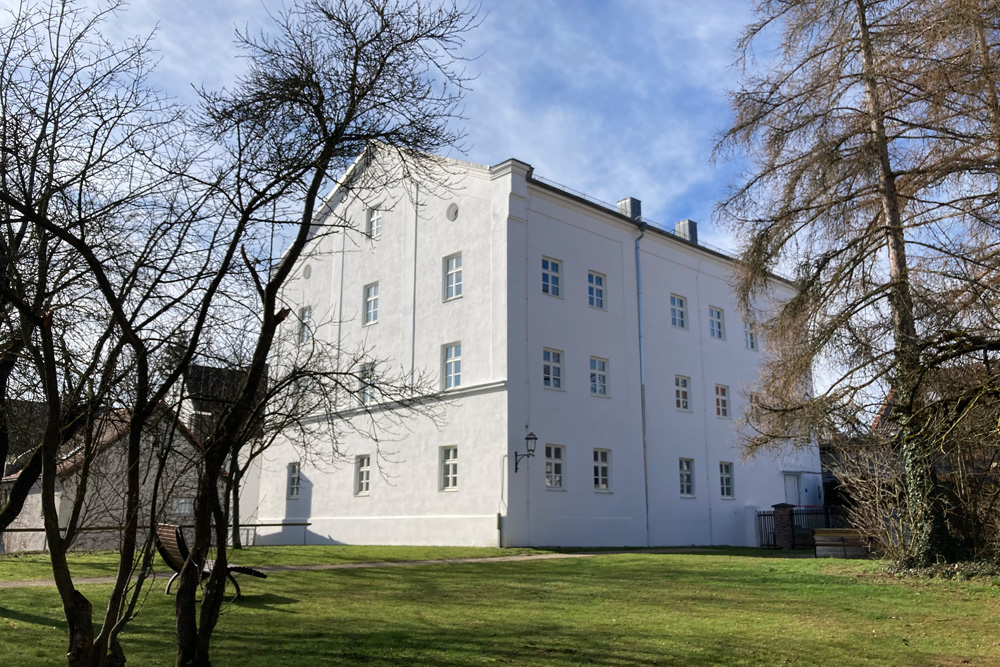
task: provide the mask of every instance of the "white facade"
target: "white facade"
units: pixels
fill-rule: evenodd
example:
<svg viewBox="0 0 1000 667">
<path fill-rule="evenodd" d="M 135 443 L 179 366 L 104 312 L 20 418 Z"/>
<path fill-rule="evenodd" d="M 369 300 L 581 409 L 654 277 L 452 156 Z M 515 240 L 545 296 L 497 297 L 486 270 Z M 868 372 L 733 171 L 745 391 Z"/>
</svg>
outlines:
<svg viewBox="0 0 1000 667">
<path fill-rule="evenodd" d="M 754 512 L 787 500 L 800 505 L 822 504 L 819 452 L 803 451 L 742 462 L 736 429 L 748 389 L 763 351 L 748 348 L 743 321 L 730 290 L 731 259 L 531 178 L 531 166 L 511 159 L 494 167 L 455 163 L 463 177 L 447 198 L 387 192 L 375 217 L 381 233 L 375 241 L 338 234 L 316 237 L 284 296 L 297 314 L 308 308 L 317 338 L 340 341 L 342 348 L 360 345 L 403 368 L 433 372 L 451 399 L 443 425 L 417 418 L 403 438 L 379 446 L 391 455 L 379 458 L 371 441 L 352 432 L 337 442 L 341 461 L 319 465 L 303 458 L 290 444 L 275 446 L 264 455 L 257 506 L 260 523 L 310 521 L 309 528 L 260 529 L 258 543 L 320 543 L 611 546 L 717 544 L 756 545 Z M 365 231 L 372 215 L 357 200 L 335 195 L 330 205 Z M 538 436 L 536 455 L 513 465 L 530 431 Z M 677 408 L 677 381 L 685 383 L 687 405 Z M 788 293 L 788 286 L 774 280 L 776 298 Z M 684 326 L 678 326 L 679 299 L 683 299 Z M 643 435 L 643 376 L 645 381 L 645 439 Z M 640 365 L 640 290 L 643 359 Z"/>
</svg>

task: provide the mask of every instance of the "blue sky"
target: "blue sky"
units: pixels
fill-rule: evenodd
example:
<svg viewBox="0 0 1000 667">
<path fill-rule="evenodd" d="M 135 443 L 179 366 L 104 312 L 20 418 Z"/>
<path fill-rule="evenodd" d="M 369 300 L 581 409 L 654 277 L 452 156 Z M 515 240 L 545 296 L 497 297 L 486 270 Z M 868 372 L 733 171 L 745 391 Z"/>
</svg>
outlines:
<svg viewBox="0 0 1000 667">
<path fill-rule="evenodd" d="M 479 163 L 495 164 L 513 156 L 535 166 L 535 174 L 610 203 L 629 195 L 642 199 L 644 218 L 669 226 L 683 217 L 699 221 L 702 241 L 731 249 L 733 242 L 711 224 L 712 208 L 735 170 L 735 164 L 710 165 L 710 154 L 716 134 L 725 128 L 731 116 L 724 92 L 735 85 L 740 73 L 731 67 L 734 42 L 751 16 L 747 0 L 623 0 L 604 2 L 593 0 L 483 0 L 484 23 L 468 37 L 466 55 L 480 57 L 469 68 L 477 77 L 465 103 L 466 155 L 454 155 Z M 163 1 L 138 0 L 108 28 L 110 33 L 141 34 L 159 26 L 154 44 L 161 56 L 155 83 L 184 101 L 190 98 L 191 84 L 217 88 L 231 81 L 242 68 L 232 41 L 234 25 L 267 28 L 267 9 L 281 5 L 257 0 Z"/>
</svg>

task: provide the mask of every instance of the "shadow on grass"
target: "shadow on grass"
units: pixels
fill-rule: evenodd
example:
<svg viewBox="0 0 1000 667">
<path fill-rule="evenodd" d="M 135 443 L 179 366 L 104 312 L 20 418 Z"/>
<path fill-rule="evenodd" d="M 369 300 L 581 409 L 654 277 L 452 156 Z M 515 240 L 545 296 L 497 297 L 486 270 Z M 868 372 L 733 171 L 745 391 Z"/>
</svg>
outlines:
<svg viewBox="0 0 1000 667">
<path fill-rule="evenodd" d="M 300 599 L 269 593 L 261 594 L 243 594 L 232 603 L 238 606 L 251 609 L 263 610 L 286 611 L 280 608 L 282 606 L 293 605 L 298 603 Z"/>
<path fill-rule="evenodd" d="M 62 629 L 66 629 L 66 624 L 64 619 L 46 617 L 15 610 L 0 606 L 0 618 L 5 618 L 14 621 L 19 621 L 25 623 L 31 623 L 39 625 L 56 627 Z"/>
</svg>

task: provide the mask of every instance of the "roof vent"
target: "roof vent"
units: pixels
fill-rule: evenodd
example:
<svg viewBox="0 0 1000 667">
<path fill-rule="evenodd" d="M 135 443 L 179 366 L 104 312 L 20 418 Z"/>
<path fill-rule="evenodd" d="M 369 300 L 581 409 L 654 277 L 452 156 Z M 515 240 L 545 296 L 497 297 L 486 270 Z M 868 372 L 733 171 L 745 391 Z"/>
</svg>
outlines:
<svg viewBox="0 0 1000 667">
<path fill-rule="evenodd" d="M 694 245 L 698 245 L 697 222 L 689 219 L 685 219 L 675 223 L 675 235 L 685 240 Z"/>
<path fill-rule="evenodd" d="M 628 197 L 618 202 L 618 212 L 623 215 L 635 221 L 641 220 L 641 201 L 633 197 Z"/>
</svg>

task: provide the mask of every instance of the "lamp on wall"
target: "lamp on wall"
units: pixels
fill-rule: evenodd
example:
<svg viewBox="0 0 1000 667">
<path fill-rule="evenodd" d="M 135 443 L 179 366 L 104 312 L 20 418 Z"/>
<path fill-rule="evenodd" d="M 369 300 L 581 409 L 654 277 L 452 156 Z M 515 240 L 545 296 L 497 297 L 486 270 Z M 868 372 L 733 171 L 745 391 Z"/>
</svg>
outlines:
<svg viewBox="0 0 1000 667">
<path fill-rule="evenodd" d="M 534 433 L 529 432 L 525 438 L 526 452 L 525 454 L 519 454 L 515 451 L 515 473 L 517 473 L 520 460 L 525 458 L 534 457 L 537 440 L 537 438 Z"/>
</svg>

